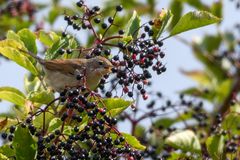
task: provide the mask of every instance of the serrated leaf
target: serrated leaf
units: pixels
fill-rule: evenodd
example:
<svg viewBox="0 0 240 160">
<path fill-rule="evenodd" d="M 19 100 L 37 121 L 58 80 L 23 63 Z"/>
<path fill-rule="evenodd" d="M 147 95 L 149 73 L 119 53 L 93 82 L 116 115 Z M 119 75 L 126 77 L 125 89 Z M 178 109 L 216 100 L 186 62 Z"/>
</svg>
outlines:
<svg viewBox="0 0 240 160">
<path fill-rule="evenodd" d="M 21 40 L 29 51 L 31 51 L 31 52 L 36 54 L 37 52 L 36 38 L 35 34 L 30 31 L 29 29 L 23 29 L 21 30 L 17 33 L 19 36 Z"/>
<path fill-rule="evenodd" d="M 132 101 L 127 101 L 123 99 L 119 98 L 106 98 L 108 99 L 104 99 L 103 102 L 103 103 L 107 110 L 107 114 L 108 113 L 110 114 L 108 115 L 115 116 L 119 114 L 123 111 L 133 103 Z"/>
<path fill-rule="evenodd" d="M 40 41 L 45 45 L 49 47 L 50 47 L 61 38 L 54 32 L 46 32 L 42 30 L 40 32 L 39 30 L 38 36 Z"/>
<path fill-rule="evenodd" d="M 27 99 L 33 102 L 44 104 L 47 104 L 54 100 L 55 97 L 54 96 L 53 92 L 52 92 L 48 90 L 46 91 L 47 90 L 43 90 L 41 91 L 33 91 L 28 94 Z"/>
<path fill-rule="evenodd" d="M 62 123 L 61 119 L 57 118 L 55 118 L 51 120 L 49 124 L 48 131 L 48 132 L 52 132 L 57 129 L 62 125 Z"/>
<path fill-rule="evenodd" d="M 201 145 L 198 138 L 197 137 L 193 131 L 189 130 L 184 130 L 186 131 L 182 131 L 171 134 L 170 136 L 166 138 L 165 143 L 177 149 L 180 149 L 187 152 L 200 153 L 201 153 Z"/>
<path fill-rule="evenodd" d="M 25 98 L 26 98 L 24 94 L 22 92 L 15 88 L 9 87 L 0 87 L 0 99 L 2 99 L 10 102 L 19 106 L 22 106 L 22 108 L 25 104 Z"/>
<path fill-rule="evenodd" d="M 16 153 L 16 159 L 19 160 L 33 160 L 35 158 L 37 147 L 37 145 L 33 138 L 29 132 L 30 131 L 26 128 L 23 128 L 19 126 L 14 133 L 13 143 L 12 144 Z"/>
<path fill-rule="evenodd" d="M 176 35 L 183 32 L 194 29 L 202 27 L 208 25 L 220 22 L 222 20 L 208 12 L 204 11 L 194 11 L 186 14 L 182 17 L 180 19 L 176 25 L 175 25 L 170 33 L 170 36 Z"/>
<path fill-rule="evenodd" d="M 138 35 L 140 24 L 141 21 L 136 11 L 134 9 L 132 16 L 127 25 L 126 32 L 126 34 L 124 35 L 128 36 L 132 36 L 134 40 L 135 39 L 136 39 Z"/>
<path fill-rule="evenodd" d="M 139 142 L 136 138 L 136 137 L 133 136 L 129 134 L 125 133 L 121 133 L 125 139 L 128 144 L 134 148 L 140 150 L 144 150 L 147 148 Z"/>
<path fill-rule="evenodd" d="M 208 137 L 206 141 L 206 145 L 208 152 L 211 156 L 212 159 L 215 160 L 223 159 L 224 148 L 225 142 L 224 144 L 225 139 L 224 141 L 224 136 L 222 135 L 213 135 L 215 136 Z"/>
</svg>

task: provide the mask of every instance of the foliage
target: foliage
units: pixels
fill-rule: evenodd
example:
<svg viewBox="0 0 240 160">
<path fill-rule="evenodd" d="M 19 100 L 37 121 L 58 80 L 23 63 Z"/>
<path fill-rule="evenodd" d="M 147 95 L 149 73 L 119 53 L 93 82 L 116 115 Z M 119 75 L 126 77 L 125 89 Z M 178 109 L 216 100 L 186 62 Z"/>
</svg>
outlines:
<svg viewBox="0 0 240 160">
<path fill-rule="evenodd" d="M 12 112 L 8 114 L 2 114 L 0 121 L 1 136 L 4 141 L 3 145 L 0 149 L 0 159 L 63 159 L 67 158 L 76 159 L 117 159 L 122 158 L 130 160 L 139 159 L 214 159 L 239 158 L 239 103 L 237 95 L 240 89 L 239 69 L 238 40 L 234 32 L 219 31 L 215 34 L 203 36 L 202 40 L 190 42 L 181 38 L 178 34 L 215 23 L 217 27 L 221 25 L 223 8 L 223 1 L 217 1 L 207 5 L 198 0 L 172 0 L 168 9 L 162 9 L 158 14 L 155 8 L 157 1 L 151 0 L 140 2 L 132 0 L 126 1 L 106 1 L 103 8 L 96 6 L 91 7 L 82 1 L 78 1 L 74 7 L 68 7 L 62 6 L 60 0 L 52 1 L 52 5 L 38 4 L 23 0 L 9 3 L 0 2 L 2 9 L 0 10 L 1 28 L 0 55 L 10 60 L 29 71 L 24 80 L 25 93 L 13 87 L 0 87 L 0 99 L 13 103 Z M 204 70 L 182 71 L 184 75 L 196 81 L 198 85 L 182 90 L 177 101 L 166 100 L 163 94 L 151 88 L 151 80 L 156 76 L 162 75 L 166 70 L 167 65 L 163 65 L 165 55 L 163 47 L 165 39 L 176 37 L 190 47 L 197 60 L 203 64 Z M 59 94 L 55 94 L 50 85 L 45 80 L 47 71 L 43 69 L 45 62 L 56 62 L 60 59 L 72 59 L 76 58 L 89 59 L 98 56 L 102 56 L 109 60 L 113 66 L 109 75 L 102 75 L 95 90 L 91 90 L 85 83 L 75 87 L 66 86 Z M 58 18 L 63 15 L 67 26 L 63 32 L 56 31 L 52 27 Z M 33 18 L 37 12 L 50 7 L 49 13 L 42 23 L 36 22 Z M 117 125 L 123 120 L 131 126 L 131 134 L 122 132 Z M 81 83 L 87 81 L 88 76 L 83 72 L 72 76 Z M 197 10 L 183 14 L 184 8 L 187 4 Z M 76 35 L 81 35 L 82 31 L 87 32 L 86 43 Z M 214 106 L 213 111 L 206 110 L 205 101 Z M 45 56 L 44 60 L 35 57 L 40 52 Z M 52 30 L 46 31 L 43 23 L 48 24 Z M 143 18 L 147 16 L 152 18 L 143 24 Z M 74 34 L 67 33 L 70 26 L 74 30 Z M 151 127 L 145 125 L 146 120 L 151 120 Z M 140 104 L 141 100 L 148 100 L 147 103 Z M 177 130 L 174 126 L 181 126 Z"/>
</svg>

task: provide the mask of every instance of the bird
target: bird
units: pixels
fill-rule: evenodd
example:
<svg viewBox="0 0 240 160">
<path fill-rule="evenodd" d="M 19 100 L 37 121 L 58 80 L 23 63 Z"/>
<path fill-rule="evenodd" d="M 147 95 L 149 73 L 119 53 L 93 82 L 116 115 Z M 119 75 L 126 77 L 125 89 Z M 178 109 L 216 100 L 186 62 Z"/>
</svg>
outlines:
<svg viewBox="0 0 240 160">
<path fill-rule="evenodd" d="M 27 52 L 30 56 L 34 58 L 42 67 L 45 74 L 44 76 L 44 80 L 48 86 L 52 88 L 54 91 L 58 92 L 62 92 L 64 89 L 69 88 L 78 87 L 82 85 L 86 85 L 87 89 L 94 90 L 98 85 L 100 81 L 103 76 L 110 73 L 113 66 L 111 62 L 106 58 L 101 56 L 97 56 L 92 58 L 87 59 L 85 58 L 65 59 L 61 59 L 45 60 L 37 56 L 30 52 Z M 79 80 L 76 77 L 81 74 L 84 77 Z"/>
</svg>

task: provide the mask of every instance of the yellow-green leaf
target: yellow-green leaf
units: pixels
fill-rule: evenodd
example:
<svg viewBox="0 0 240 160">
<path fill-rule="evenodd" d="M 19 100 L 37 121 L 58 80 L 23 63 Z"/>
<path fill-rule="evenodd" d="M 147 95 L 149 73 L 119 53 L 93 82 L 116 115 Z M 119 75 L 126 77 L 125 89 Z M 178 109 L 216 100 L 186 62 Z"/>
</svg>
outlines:
<svg viewBox="0 0 240 160">
<path fill-rule="evenodd" d="M 139 142 L 136 137 L 133 136 L 129 134 L 125 133 L 121 133 L 125 139 L 127 143 L 133 147 L 133 148 L 141 150 L 145 150 L 146 147 Z"/>
<path fill-rule="evenodd" d="M 198 28 L 215 23 L 217 23 L 221 21 L 221 19 L 217 17 L 206 11 L 194 11 L 186 14 L 181 18 L 180 19 L 176 25 L 175 25 L 170 33 L 170 36 L 172 36 L 186 31 Z"/>
<path fill-rule="evenodd" d="M 15 62 L 26 69 L 30 71 L 32 74 L 37 75 L 38 75 L 38 72 L 36 68 L 29 58 L 22 53 L 16 49 L 9 46 L 7 46 L 3 47 L 0 42 L 0 53 L 4 56 Z"/>
<path fill-rule="evenodd" d="M 25 104 L 25 98 L 26 98 L 24 94 L 22 92 L 15 88 L 9 87 L 0 87 L 0 99 L 2 99 L 23 107 Z"/>
<path fill-rule="evenodd" d="M 198 138 L 197 137 L 193 131 L 189 130 L 184 130 L 186 131 L 177 132 L 172 134 L 168 137 L 166 138 L 165 143 L 177 149 L 180 149 L 184 151 L 197 153 L 201 153 L 201 145 Z"/>
<path fill-rule="evenodd" d="M 54 32 L 46 32 L 41 30 L 40 32 L 39 30 L 39 40 L 45 45 L 49 47 L 50 47 L 61 38 Z"/>
<path fill-rule="evenodd" d="M 21 30 L 17 33 L 19 36 L 21 40 L 29 51 L 31 51 L 31 52 L 36 54 L 37 53 L 36 38 L 35 34 L 33 33 L 28 29 L 23 29 Z"/>
<path fill-rule="evenodd" d="M 44 104 L 47 104 L 54 100 L 54 96 L 53 92 L 49 91 L 50 90 L 46 91 L 44 90 L 42 91 L 33 91 L 28 94 L 27 99 L 33 102 Z"/>
</svg>

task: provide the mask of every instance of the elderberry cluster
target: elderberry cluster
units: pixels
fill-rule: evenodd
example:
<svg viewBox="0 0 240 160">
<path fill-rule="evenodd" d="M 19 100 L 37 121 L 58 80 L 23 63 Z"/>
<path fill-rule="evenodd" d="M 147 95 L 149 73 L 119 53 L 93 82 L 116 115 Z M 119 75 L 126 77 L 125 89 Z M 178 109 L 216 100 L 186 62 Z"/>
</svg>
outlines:
<svg viewBox="0 0 240 160">
<path fill-rule="evenodd" d="M 0 10 L 0 15 L 3 14 L 10 14 L 10 16 L 16 17 L 18 16 L 27 15 L 29 20 L 33 20 L 34 17 L 33 16 L 35 12 L 35 6 L 28 0 L 11 0 L 9 1 L 8 1 L 6 6 L 2 7 Z"/>
<path fill-rule="evenodd" d="M 123 157 L 127 159 L 138 160 L 142 157 L 139 151 L 131 147 L 125 139 L 124 135 L 121 134 L 116 127 L 117 119 L 111 116 L 111 115 L 106 109 L 103 102 L 100 102 L 100 98 L 94 92 L 83 94 L 86 90 L 85 86 L 84 88 L 66 90 L 60 93 L 60 98 L 56 99 L 60 101 L 63 105 L 58 106 L 58 126 L 53 129 L 48 128 L 45 124 L 39 128 L 33 125 L 34 119 L 41 115 L 45 119 L 45 114 L 50 110 L 47 105 L 45 108 L 41 109 L 34 113 L 30 113 L 28 118 L 23 122 L 18 123 L 18 127 L 26 128 L 27 127 L 30 133 L 37 138 L 37 160 L 43 160 L 47 159 L 56 160 L 54 159 L 62 160 L 66 159 L 75 160 L 79 159 L 86 160 L 90 159 L 95 160 L 104 159 L 109 160 L 116 159 Z M 1 134 L 3 139 L 8 139 L 8 141 L 12 141 L 14 137 L 15 126 L 11 126 L 9 129 L 9 134 L 5 133 Z"/>
<path fill-rule="evenodd" d="M 59 53 L 62 54 L 66 53 L 70 54 L 74 51 L 79 51 L 79 57 L 90 58 L 97 56 L 104 56 L 110 59 L 114 67 L 110 76 L 111 88 L 106 90 L 105 84 L 109 76 L 106 76 L 100 81 L 99 88 L 106 97 L 113 97 L 112 90 L 122 90 L 121 95 L 117 95 L 122 97 L 125 93 L 130 98 L 134 98 L 134 89 L 138 90 L 144 100 L 148 98 L 146 87 L 149 84 L 152 77 L 152 71 L 159 75 L 166 71 L 166 67 L 161 60 L 166 56 L 162 48 L 163 42 L 154 38 L 154 32 L 152 28 L 154 21 L 150 21 L 141 25 L 131 34 L 125 30 L 121 29 L 117 23 L 116 18 L 119 12 L 123 11 L 122 5 L 116 6 L 114 15 L 104 19 L 101 15 L 101 10 L 99 6 L 95 6 L 90 8 L 82 1 L 77 2 L 77 6 L 83 9 L 85 11 L 80 15 L 71 15 L 73 16 L 66 15 L 64 19 L 67 22 L 68 26 L 72 26 L 73 29 L 78 31 L 83 30 L 89 30 L 93 35 L 93 44 L 88 48 L 81 46 L 77 48 L 67 49 L 63 48 L 59 49 Z M 118 34 L 112 33 L 112 29 L 118 28 Z M 62 34 L 63 38 L 67 36 L 66 30 Z"/>
</svg>

